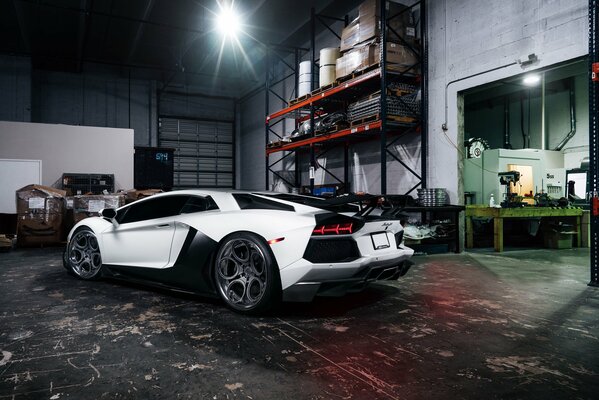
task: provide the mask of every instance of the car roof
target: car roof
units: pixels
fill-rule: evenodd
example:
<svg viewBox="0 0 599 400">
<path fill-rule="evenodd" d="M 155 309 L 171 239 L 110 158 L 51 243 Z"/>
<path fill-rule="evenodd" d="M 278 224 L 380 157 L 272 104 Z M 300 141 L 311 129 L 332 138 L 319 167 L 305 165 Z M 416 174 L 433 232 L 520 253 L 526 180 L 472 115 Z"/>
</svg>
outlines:
<svg viewBox="0 0 599 400">
<path fill-rule="evenodd" d="M 271 195 L 269 198 L 281 203 L 292 205 L 297 212 L 306 212 L 323 211 L 320 209 L 282 199 L 277 199 L 275 195 L 284 193 L 268 191 L 257 191 L 226 189 L 205 189 L 186 189 L 160 193 L 138 200 L 143 201 L 158 197 L 163 197 L 177 195 L 185 195 L 210 196 L 216 203 L 221 211 L 225 211 L 240 210 L 239 205 L 233 196 L 234 194 Z"/>
</svg>

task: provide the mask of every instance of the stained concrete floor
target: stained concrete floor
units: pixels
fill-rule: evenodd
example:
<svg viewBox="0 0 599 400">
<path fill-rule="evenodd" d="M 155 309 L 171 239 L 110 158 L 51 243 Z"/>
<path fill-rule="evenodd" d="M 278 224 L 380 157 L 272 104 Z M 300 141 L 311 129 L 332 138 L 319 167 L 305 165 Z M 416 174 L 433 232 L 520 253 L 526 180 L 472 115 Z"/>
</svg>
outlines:
<svg viewBox="0 0 599 400">
<path fill-rule="evenodd" d="M 552 251 L 543 250 L 416 257 L 417 264 L 403 280 L 372 285 L 365 292 L 336 299 L 321 299 L 309 304 L 288 304 L 275 317 L 246 317 L 233 313 L 217 301 L 157 291 L 110 281 L 84 282 L 68 276 L 60 264 L 60 249 L 37 249 L 0 254 L 0 398 L 31 399 L 327 399 L 506 399 L 597 399 L 599 394 L 599 288 L 587 287 L 589 250 L 580 249 Z"/>
</svg>

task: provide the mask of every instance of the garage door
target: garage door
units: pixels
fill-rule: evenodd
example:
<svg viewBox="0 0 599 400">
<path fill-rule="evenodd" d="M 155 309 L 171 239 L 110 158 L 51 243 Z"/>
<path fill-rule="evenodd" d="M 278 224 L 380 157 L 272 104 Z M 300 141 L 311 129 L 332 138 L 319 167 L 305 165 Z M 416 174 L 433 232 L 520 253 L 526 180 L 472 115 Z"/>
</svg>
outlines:
<svg viewBox="0 0 599 400">
<path fill-rule="evenodd" d="M 159 146 L 174 148 L 174 189 L 197 188 L 234 188 L 233 122 L 228 122 L 199 119 L 186 119 L 166 117 L 159 117 Z"/>
</svg>

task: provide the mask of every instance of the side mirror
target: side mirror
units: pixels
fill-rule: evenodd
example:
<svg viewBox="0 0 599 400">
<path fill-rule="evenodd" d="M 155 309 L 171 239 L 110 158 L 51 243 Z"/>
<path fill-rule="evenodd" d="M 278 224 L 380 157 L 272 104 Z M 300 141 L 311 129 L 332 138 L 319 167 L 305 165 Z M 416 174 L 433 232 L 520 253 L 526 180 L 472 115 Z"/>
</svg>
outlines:
<svg viewBox="0 0 599 400">
<path fill-rule="evenodd" d="M 105 208 L 100 211 L 100 216 L 107 219 L 112 221 L 116 217 L 117 213 L 115 209 L 111 208 Z"/>
</svg>

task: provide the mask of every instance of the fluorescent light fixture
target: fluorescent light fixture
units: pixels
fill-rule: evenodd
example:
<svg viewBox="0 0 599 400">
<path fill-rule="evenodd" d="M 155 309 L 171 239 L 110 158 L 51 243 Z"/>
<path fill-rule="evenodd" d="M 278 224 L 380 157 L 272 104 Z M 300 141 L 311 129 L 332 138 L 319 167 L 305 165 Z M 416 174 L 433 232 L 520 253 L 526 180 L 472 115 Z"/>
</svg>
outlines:
<svg viewBox="0 0 599 400">
<path fill-rule="evenodd" d="M 233 3 L 221 5 L 219 3 L 220 9 L 219 13 L 216 17 L 216 28 L 223 36 L 231 38 L 236 38 L 237 34 L 241 29 L 241 21 L 239 16 L 236 12 L 233 7 Z"/>
<path fill-rule="evenodd" d="M 536 74 L 527 74 L 523 79 L 523 83 L 528 86 L 533 86 L 537 85 L 540 81 L 541 79 L 540 75 Z"/>
</svg>

